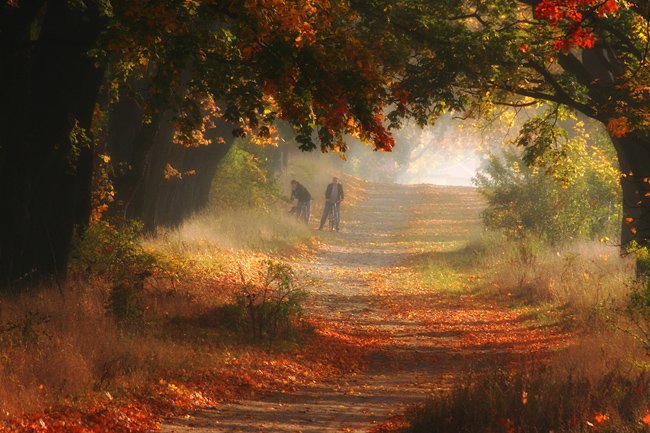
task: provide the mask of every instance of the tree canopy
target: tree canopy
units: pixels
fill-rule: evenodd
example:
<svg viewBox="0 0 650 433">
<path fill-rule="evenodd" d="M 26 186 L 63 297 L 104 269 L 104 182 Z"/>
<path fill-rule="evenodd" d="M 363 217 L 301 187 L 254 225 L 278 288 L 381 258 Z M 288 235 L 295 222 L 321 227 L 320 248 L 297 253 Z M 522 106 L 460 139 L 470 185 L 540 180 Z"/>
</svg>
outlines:
<svg viewBox="0 0 650 433">
<path fill-rule="evenodd" d="M 447 0 L 438 2 L 410 1 L 357 1 L 352 3 L 364 14 L 368 26 L 395 35 L 392 41 L 403 48 L 405 70 L 393 92 L 394 109 L 388 117 L 396 127 L 406 118 L 415 118 L 422 125 L 432 122 L 444 111 L 453 110 L 468 116 L 488 116 L 499 106 L 519 108 L 544 103 L 551 104 L 546 113 L 524 125 L 519 141 L 526 149 L 528 162 L 541 167 L 562 164 L 566 140 L 557 121 L 567 109 L 580 112 L 605 124 L 616 148 L 622 176 L 625 217 L 622 238 L 624 245 L 634 239 L 644 244 L 650 236 L 648 209 L 650 169 L 650 73 L 648 57 L 650 3 L 646 1 L 547 0 L 539 1 L 477 1 Z"/>
<path fill-rule="evenodd" d="M 566 109 L 579 111 L 607 125 L 616 148 L 622 175 L 625 217 L 623 243 L 650 239 L 650 152 L 649 70 L 647 62 L 650 3 L 644 0 L 441 0 L 436 2 L 413 0 L 178 0 L 156 1 L 132 0 L 9 0 L 0 5 L 0 57 L 3 86 L 0 113 L 0 185 L 7 222 L 0 231 L 0 278 L 4 285 L 28 278 L 64 273 L 73 229 L 85 225 L 90 217 L 93 179 L 97 182 L 98 162 L 114 160 L 123 170 L 113 170 L 118 201 L 124 204 L 126 216 L 144 217 L 146 223 L 177 222 L 184 214 L 162 220 L 147 209 L 193 209 L 205 202 L 206 180 L 224 153 L 217 145 L 247 133 L 265 141 L 273 138 L 278 119 L 291 125 L 302 150 L 346 151 L 345 137 L 350 135 L 372 144 L 376 150 L 390 151 L 395 143 L 390 132 L 411 117 L 424 126 L 449 110 L 468 116 L 488 116 L 499 106 L 518 108 L 545 102 L 550 110 L 528 124 L 519 142 L 527 148 L 529 162 L 540 167 L 562 163 L 564 142 L 555 119 Z"/>
</svg>

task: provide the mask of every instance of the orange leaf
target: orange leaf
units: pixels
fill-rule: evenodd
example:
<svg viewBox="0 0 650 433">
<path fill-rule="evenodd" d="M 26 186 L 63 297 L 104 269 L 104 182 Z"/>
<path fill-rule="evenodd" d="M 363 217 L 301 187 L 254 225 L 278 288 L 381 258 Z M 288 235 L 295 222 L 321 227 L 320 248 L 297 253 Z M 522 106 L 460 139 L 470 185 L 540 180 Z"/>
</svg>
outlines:
<svg viewBox="0 0 650 433">
<path fill-rule="evenodd" d="M 624 116 L 614 118 L 610 118 L 608 122 L 607 127 L 611 135 L 616 138 L 625 136 L 629 133 L 631 129 L 630 127 L 628 118 Z"/>
<path fill-rule="evenodd" d="M 650 411 L 646 411 L 644 415 L 641 420 L 643 423 L 649 426 L 650 426 Z"/>
<path fill-rule="evenodd" d="M 594 412 L 594 421 L 595 419 L 596 423 L 601 424 L 610 419 L 609 415 L 605 413 L 598 412 Z"/>
</svg>

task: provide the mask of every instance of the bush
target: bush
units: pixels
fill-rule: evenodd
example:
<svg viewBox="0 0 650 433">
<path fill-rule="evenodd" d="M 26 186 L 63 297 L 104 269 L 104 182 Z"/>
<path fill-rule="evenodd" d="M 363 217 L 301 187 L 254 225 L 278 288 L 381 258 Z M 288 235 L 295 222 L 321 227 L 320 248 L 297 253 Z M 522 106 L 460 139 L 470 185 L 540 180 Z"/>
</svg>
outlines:
<svg viewBox="0 0 650 433">
<path fill-rule="evenodd" d="M 586 163 L 581 174 L 563 182 L 556 180 L 537 169 L 528 167 L 524 163 L 522 153 L 517 149 L 511 148 L 505 150 L 501 156 L 491 156 L 485 169 L 473 179 L 480 193 L 487 199 L 488 206 L 482 215 L 485 226 L 489 229 L 504 231 L 510 238 L 519 239 L 534 237 L 553 244 L 579 239 L 594 239 L 602 237 L 614 236 L 618 228 L 618 215 L 619 191 L 615 179 L 611 179 L 609 167 L 605 170 Z"/>
<path fill-rule="evenodd" d="M 73 248 L 71 266 L 77 272 L 87 277 L 98 276 L 105 278 L 111 282 L 106 305 L 107 309 L 120 324 L 132 328 L 139 326 L 143 323 L 145 307 L 144 296 L 144 282 L 158 262 L 154 255 L 145 251 L 141 244 L 140 238 L 143 226 L 139 221 L 131 221 L 120 227 L 115 226 L 104 220 L 99 220 L 91 225 L 82 237 L 77 239 Z"/>
<path fill-rule="evenodd" d="M 295 336 L 298 329 L 303 312 L 303 304 L 307 296 L 307 292 L 296 284 L 294 272 L 288 264 L 268 260 L 264 262 L 265 270 L 260 272 L 256 281 L 247 281 L 242 273 L 243 286 L 235 298 L 234 303 L 224 306 L 220 311 L 224 318 L 228 319 L 234 328 L 253 340 L 271 342 Z"/>
<path fill-rule="evenodd" d="M 121 324 L 133 327 L 142 325 L 144 320 L 145 305 L 144 296 L 144 281 L 146 277 L 150 275 L 149 272 L 142 272 L 115 284 L 110 288 L 108 300 L 107 308 Z"/>
<path fill-rule="evenodd" d="M 91 225 L 81 236 L 76 238 L 72 249 L 71 264 L 72 269 L 88 276 L 107 276 L 112 279 L 119 281 L 150 270 L 157 263 L 154 255 L 145 251 L 140 242 L 143 226 L 140 221 L 130 221 L 119 227 L 104 220 L 99 220 Z"/>
<path fill-rule="evenodd" d="M 272 176 L 272 168 L 262 149 L 238 140 L 232 147 L 219 165 L 212 186 L 211 202 L 212 206 L 218 209 L 239 209 L 256 208 L 267 209 L 269 205 L 279 197 L 279 190 Z"/>
</svg>

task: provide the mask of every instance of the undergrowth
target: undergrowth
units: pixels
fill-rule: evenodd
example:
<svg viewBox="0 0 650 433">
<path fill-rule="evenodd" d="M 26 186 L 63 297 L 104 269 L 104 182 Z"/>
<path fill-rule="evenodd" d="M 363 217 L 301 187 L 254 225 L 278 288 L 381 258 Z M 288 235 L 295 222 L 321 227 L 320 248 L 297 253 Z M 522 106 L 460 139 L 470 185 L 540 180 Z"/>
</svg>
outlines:
<svg viewBox="0 0 650 433">
<path fill-rule="evenodd" d="M 210 210 L 191 217 L 176 229 L 161 231 L 157 237 L 151 240 L 152 246 L 172 254 L 182 254 L 190 250 L 199 251 L 211 246 L 221 249 L 244 249 L 271 252 L 284 252 L 296 246 L 309 241 L 312 235 L 311 229 L 288 213 L 288 209 L 276 203 L 271 209 L 223 210 L 217 213 Z"/>
<path fill-rule="evenodd" d="M 559 432 L 567 433 L 602 432 L 647 432 L 650 425 L 650 376 L 645 369 L 636 368 L 633 361 L 644 356 L 640 348 L 623 339 L 609 340 L 610 334 L 599 334 L 584 339 L 576 346 L 566 349 L 551 363 L 525 362 L 516 368 L 480 366 L 460 376 L 450 391 L 438 393 L 409 415 L 410 427 L 401 430 L 410 433 L 486 433 L 490 432 L 517 433 Z"/>
<path fill-rule="evenodd" d="M 217 314 L 224 318 L 223 322 L 230 328 L 239 333 L 249 340 L 262 342 L 273 343 L 284 340 L 294 340 L 300 337 L 300 333 L 304 328 L 302 320 L 307 292 L 305 286 L 297 283 L 295 274 L 292 268 L 287 264 L 266 259 L 256 278 L 251 278 L 241 273 L 242 286 L 235 295 L 233 301 L 218 309 Z"/>
<path fill-rule="evenodd" d="M 646 432 L 650 423 L 650 379 L 645 372 L 628 373 L 614 369 L 599 377 L 586 376 L 583 371 L 569 371 L 562 375 L 551 369 L 542 369 L 532 373 L 515 373 L 498 371 L 486 376 L 476 378 L 468 377 L 448 395 L 435 398 L 417 412 L 410 428 L 404 430 L 410 433 L 466 433 L 510 432 L 527 433 L 550 432 L 579 433 L 596 431 L 613 433 L 634 432 Z"/>
<path fill-rule="evenodd" d="M 618 248 L 598 242 L 584 242 L 568 244 L 563 246 L 552 246 L 531 241 L 514 241 L 497 234 L 486 234 L 480 239 L 455 250 L 420 255 L 415 264 L 421 284 L 433 290 L 452 294 L 471 293 L 496 299 L 531 315 L 539 324 L 589 328 L 595 325 L 606 326 L 607 318 L 626 305 L 630 292 L 635 285 L 635 259 L 631 257 L 622 257 Z"/>
</svg>

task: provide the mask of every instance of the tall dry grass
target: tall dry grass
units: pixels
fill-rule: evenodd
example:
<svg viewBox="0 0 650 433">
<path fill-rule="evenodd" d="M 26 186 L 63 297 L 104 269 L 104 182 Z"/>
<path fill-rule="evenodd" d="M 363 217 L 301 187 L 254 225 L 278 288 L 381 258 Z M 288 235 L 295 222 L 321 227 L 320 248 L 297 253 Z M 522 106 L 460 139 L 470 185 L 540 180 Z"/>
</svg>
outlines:
<svg viewBox="0 0 650 433">
<path fill-rule="evenodd" d="M 0 414 L 37 410 L 68 399 L 81 398 L 94 391 L 117 393 L 124 389 L 133 389 L 158 380 L 164 372 L 187 368 L 203 368 L 216 366 L 224 356 L 217 340 L 197 346 L 192 338 L 174 335 L 157 326 L 154 314 L 148 313 L 147 324 L 136 332 L 121 327 L 107 310 L 109 285 L 104 281 L 91 281 L 73 278 L 61 288 L 43 287 L 12 297 L 2 296 L 0 311 Z M 147 305 L 153 305 L 152 299 L 147 299 Z M 177 300 L 171 304 L 181 308 Z"/>
<path fill-rule="evenodd" d="M 191 251 L 201 250 L 210 245 L 219 249 L 238 249 L 280 252 L 309 240 L 312 235 L 311 229 L 289 213 L 289 206 L 274 205 L 271 210 L 256 209 L 208 211 L 196 215 L 190 218 L 177 228 L 172 230 L 161 231 L 157 236 L 148 240 L 147 244 L 154 249 L 175 254 L 184 254 Z"/>
<path fill-rule="evenodd" d="M 246 349 L 217 325 L 218 318 L 210 316 L 215 308 L 231 302 L 241 285 L 238 265 L 245 274 L 255 272 L 263 257 L 305 242 L 311 237 L 311 230 L 290 216 L 250 210 L 237 212 L 225 212 L 217 216 L 197 215 L 178 229 L 142 240 L 143 248 L 157 260 L 144 279 L 131 275 L 127 268 L 118 276 L 85 274 L 83 269 L 75 269 L 60 288 L 53 286 L 34 288 L 14 297 L 3 293 L 0 298 L 0 413 L 30 412 L 43 409 L 64 400 L 73 401 L 94 392 L 108 392 L 114 396 L 128 390 L 136 391 L 153 383 L 173 371 L 196 371 L 218 368 L 228 356 Z M 138 284 L 142 282 L 141 303 L 144 309 L 135 326 L 120 322 L 109 307 L 111 292 L 121 285 Z"/>
<path fill-rule="evenodd" d="M 473 264 L 469 264 L 465 254 L 453 259 L 451 272 L 462 268 L 466 272 L 476 271 L 480 275 L 477 292 L 507 300 L 511 305 L 537 312 L 533 317 L 537 325 L 546 325 L 543 313 L 553 313 L 552 326 L 570 317 L 576 336 L 571 347 L 555 354 L 551 362 L 525 358 L 515 366 L 476 366 L 461 374 L 449 391 L 440 392 L 408 416 L 411 426 L 402 431 L 412 433 L 505 432 L 529 433 L 550 432 L 579 433 L 598 431 L 612 433 L 647 432 L 650 427 L 650 376 L 647 369 L 648 357 L 644 344 L 622 330 L 630 326 L 626 310 L 632 289 L 639 284 L 635 279 L 635 262 L 633 257 L 621 257 L 617 247 L 594 242 L 575 243 L 561 248 L 534 244 L 509 243 L 500 238 L 486 238 L 477 246 L 463 252 L 473 256 Z"/>
<path fill-rule="evenodd" d="M 516 301 L 532 305 L 547 304 L 569 308 L 572 312 L 585 317 L 589 316 L 595 309 L 619 306 L 627 301 L 635 278 L 635 263 L 633 257 L 621 257 L 618 247 L 595 242 L 580 242 L 558 247 L 528 245 L 515 243 L 503 243 L 494 248 L 487 248 L 483 266 L 490 271 L 485 286 L 488 292 L 510 297 Z"/>
<path fill-rule="evenodd" d="M 483 365 L 458 376 L 451 390 L 436 394 L 410 415 L 410 426 L 403 431 L 410 433 L 453 433 L 464 432 L 481 433 L 504 432 L 533 433 L 548 432 L 581 433 L 598 431 L 612 433 L 647 432 L 650 427 L 650 376 L 646 370 L 636 368 L 633 361 L 643 355 L 639 347 L 624 339 L 609 340 L 606 335 L 593 335 L 560 353 L 553 362 L 544 364 L 531 360 L 515 369 L 504 366 L 500 368 L 493 367 L 486 372 Z"/>
</svg>

